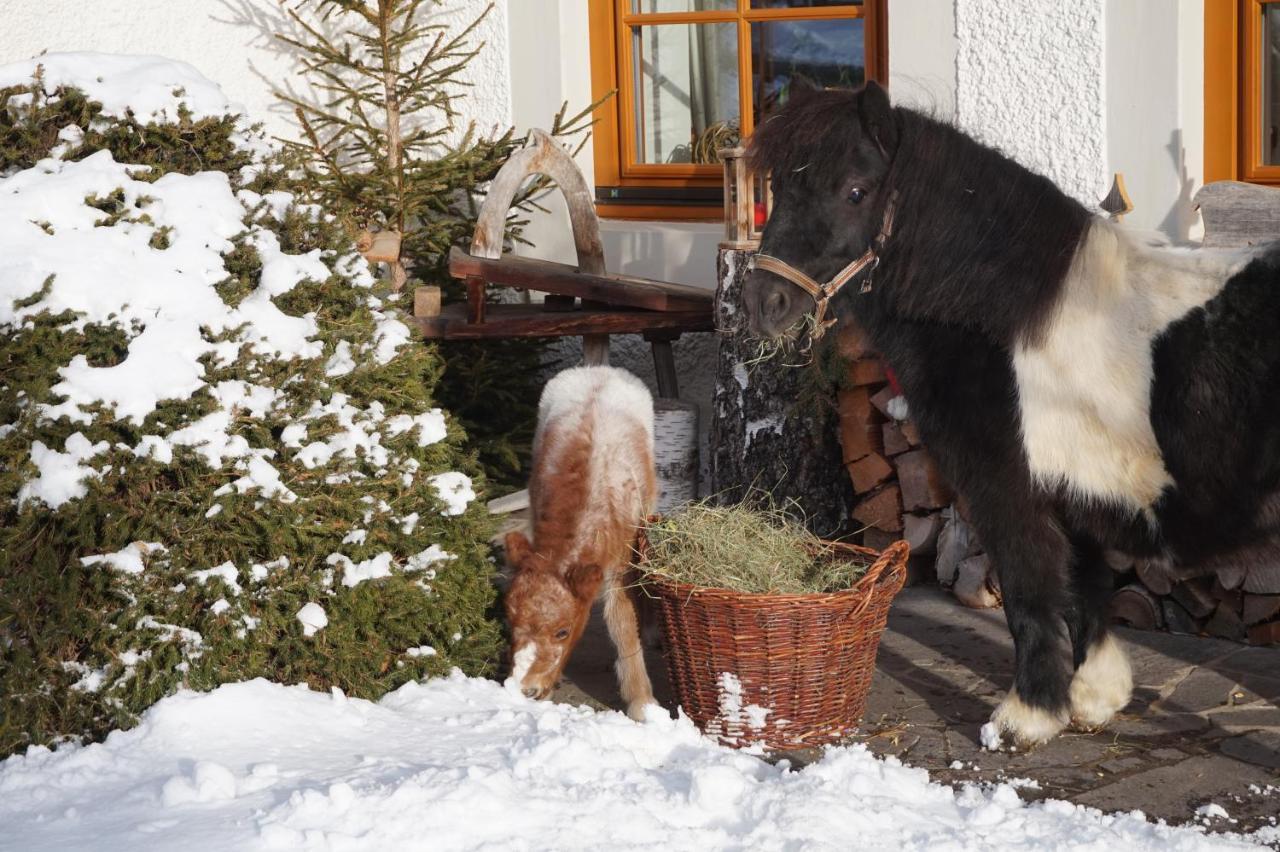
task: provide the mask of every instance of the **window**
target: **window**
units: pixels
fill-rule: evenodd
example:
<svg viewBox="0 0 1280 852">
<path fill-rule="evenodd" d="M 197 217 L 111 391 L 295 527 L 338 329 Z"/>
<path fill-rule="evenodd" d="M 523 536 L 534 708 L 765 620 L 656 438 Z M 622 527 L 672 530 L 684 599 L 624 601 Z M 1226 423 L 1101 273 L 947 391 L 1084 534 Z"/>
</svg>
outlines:
<svg viewBox="0 0 1280 852">
<path fill-rule="evenodd" d="M 868 79 L 885 80 L 884 0 L 590 0 L 593 89 L 597 97 L 616 89 L 617 95 L 601 107 L 596 127 L 595 158 L 597 203 L 600 215 L 624 218 L 685 218 L 716 219 L 722 217 L 722 177 L 715 151 L 738 144 L 768 112 L 786 101 L 792 82 L 802 77 L 819 86 L 855 88 Z"/>
<path fill-rule="evenodd" d="M 1280 0 L 1205 0 L 1205 181 L 1236 180 L 1280 185 Z"/>
</svg>

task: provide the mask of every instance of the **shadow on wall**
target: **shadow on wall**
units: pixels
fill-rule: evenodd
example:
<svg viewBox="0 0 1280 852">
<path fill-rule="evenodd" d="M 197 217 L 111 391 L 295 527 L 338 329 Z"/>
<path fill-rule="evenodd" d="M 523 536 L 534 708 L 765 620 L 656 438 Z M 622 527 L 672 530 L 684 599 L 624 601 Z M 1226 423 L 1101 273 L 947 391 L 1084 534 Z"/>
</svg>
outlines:
<svg viewBox="0 0 1280 852">
<path fill-rule="evenodd" d="M 263 71 L 250 58 L 245 61 L 251 73 L 271 91 L 280 93 L 312 106 L 322 106 L 332 100 L 333 94 L 315 89 L 299 75 L 305 69 L 304 56 L 300 50 L 287 42 L 284 38 L 305 42 L 314 41 L 317 36 L 340 47 L 344 44 L 343 34 L 348 28 L 341 25 L 341 15 L 301 14 L 311 32 L 294 18 L 283 3 L 264 3 L 260 0 L 217 0 L 223 16 L 211 15 L 216 22 L 242 28 L 253 34 L 246 46 L 289 59 L 291 73 L 283 79 Z M 473 17 L 459 17 L 459 9 L 451 9 L 443 4 L 433 12 L 430 7 L 418 16 L 422 24 L 448 26 L 451 33 L 472 22 Z M 402 129 L 406 133 L 414 129 L 441 126 L 440 118 L 435 112 L 427 114 L 407 113 L 402 119 Z M 295 106 L 277 98 L 268 109 L 271 114 L 285 119 L 296 129 Z M 358 75 L 331 64 L 323 67 L 324 73 L 338 74 L 347 82 L 359 81 Z M 482 33 L 472 33 L 471 40 L 477 48 L 485 41 Z M 375 115 L 370 117 L 374 124 L 382 125 L 383 116 Z M 459 137 L 466 128 L 466 121 L 455 132 Z M 492 133 L 501 133 L 505 128 L 494 126 Z"/>
<path fill-rule="evenodd" d="M 1179 182 L 1179 194 L 1159 226 L 1160 230 L 1167 234 L 1174 243 L 1179 245 L 1191 243 L 1193 230 L 1199 225 L 1200 219 L 1192 200 L 1195 189 L 1195 180 L 1189 175 L 1186 160 L 1186 150 L 1183 144 L 1183 137 L 1181 129 L 1175 129 L 1170 135 L 1169 143 L 1164 147 L 1171 157 Z"/>
<path fill-rule="evenodd" d="M 283 80 L 264 72 L 250 59 L 246 61 L 251 73 L 272 91 L 280 92 L 302 101 L 318 105 L 320 101 L 313 91 L 300 91 L 296 83 L 304 66 L 299 50 L 277 36 L 300 40 L 308 36 L 304 28 L 288 14 L 284 6 L 279 4 L 265 4 L 251 0 L 218 0 L 225 17 L 212 16 L 217 22 L 243 28 L 254 33 L 247 46 L 290 58 L 292 74 Z M 272 114 L 293 118 L 294 107 L 278 99 L 269 109 Z M 339 28 L 331 22 L 319 21 L 317 32 L 328 40 L 338 35 Z"/>
</svg>

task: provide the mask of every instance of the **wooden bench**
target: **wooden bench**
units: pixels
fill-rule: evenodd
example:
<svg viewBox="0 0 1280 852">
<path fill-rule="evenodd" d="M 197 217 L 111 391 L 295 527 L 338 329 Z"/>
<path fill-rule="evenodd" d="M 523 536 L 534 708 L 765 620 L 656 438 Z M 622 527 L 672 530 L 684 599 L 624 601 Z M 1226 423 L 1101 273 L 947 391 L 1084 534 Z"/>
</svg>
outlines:
<svg viewBox="0 0 1280 852">
<path fill-rule="evenodd" d="M 712 290 L 607 272 L 598 220 L 587 182 L 569 155 L 545 131 L 533 130 L 531 144 L 512 155 L 493 180 L 480 211 L 469 252 L 455 247 L 448 258 L 451 275 L 466 282 L 467 302 L 441 306 L 438 287 L 421 287 L 415 294 L 414 322 L 424 337 L 435 339 L 495 339 L 499 338 L 583 336 L 585 363 L 608 364 L 608 335 L 624 333 L 642 334 L 652 347 L 660 397 L 677 398 L 678 388 L 671 342 L 685 332 L 714 331 Z M 566 198 L 578 261 L 577 266 L 502 254 L 508 215 L 514 196 L 529 177 L 541 174 L 551 179 Z M 487 288 L 491 283 L 546 294 L 542 303 L 496 304 L 487 301 Z"/>
</svg>

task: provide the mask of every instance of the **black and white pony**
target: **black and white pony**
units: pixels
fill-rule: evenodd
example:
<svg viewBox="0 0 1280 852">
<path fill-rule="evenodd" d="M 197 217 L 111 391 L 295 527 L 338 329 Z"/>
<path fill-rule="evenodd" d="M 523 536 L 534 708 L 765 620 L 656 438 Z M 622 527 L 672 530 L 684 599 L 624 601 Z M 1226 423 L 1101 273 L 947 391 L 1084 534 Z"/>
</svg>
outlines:
<svg viewBox="0 0 1280 852">
<path fill-rule="evenodd" d="M 1024 747 L 1049 740 L 1070 723 L 1089 730 L 1103 726 L 1129 701 L 1133 681 L 1125 654 L 1107 628 L 1112 577 L 1102 551 L 1115 548 L 1173 565 L 1211 565 L 1215 559 L 1275 558 L 1280 540 L 1280 247 L 1230 252 L 1153 248 L 1090 212 L 1047 180 L 944 123 L 890 103 L 884 89 L 869 83 L 862 91 L 819 91 L 796 97 L 755 132 L 749 153 L 754 168 L 771 174 L 775 205 L 743 296 L 753 332 L 775 338 L 816 307 L 802 286 L 830 299 L 835 316 L 856 320 L 896 372 L 924 441 L 964 501 L 998 574 L 1017 659 L 1013 687 L 991 717 L 1000 732 Z"/>
</svg>

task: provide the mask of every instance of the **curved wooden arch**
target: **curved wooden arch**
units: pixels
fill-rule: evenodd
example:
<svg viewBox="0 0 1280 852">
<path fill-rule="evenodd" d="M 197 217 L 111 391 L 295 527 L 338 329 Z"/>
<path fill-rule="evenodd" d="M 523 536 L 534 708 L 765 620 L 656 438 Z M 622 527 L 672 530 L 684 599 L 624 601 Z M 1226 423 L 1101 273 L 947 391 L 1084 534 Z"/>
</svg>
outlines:
<svg viewBox="0 0 1280 852">
<path fill-rule="evenodd" d="M 535 129 L 530 132 L 532 143 L 512 155 L 495 176 L 480 210 L 470 252 L 473 256 L 495 259 L 501 257 L 508 213 L 516 193 L 529 177 L 541 174 L 551 179 L 564 197 L 568 207 L 579 268 L 586 273 L 604 274 L 606 270 L 598 220 L 592 195 L 583 175 L 567 152 L 546 131 Z"/>
</svg>

